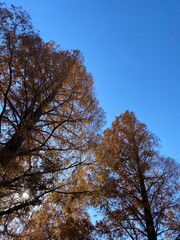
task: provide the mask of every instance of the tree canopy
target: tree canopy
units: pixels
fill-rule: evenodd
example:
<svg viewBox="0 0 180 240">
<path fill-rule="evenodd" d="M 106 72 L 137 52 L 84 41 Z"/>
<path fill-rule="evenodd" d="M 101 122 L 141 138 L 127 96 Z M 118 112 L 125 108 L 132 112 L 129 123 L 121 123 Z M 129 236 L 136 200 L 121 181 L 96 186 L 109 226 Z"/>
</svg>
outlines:
<svg viewBox="0 0 180 240">
<path fill-rule="evenodd" d="M 179 196 L 180 184 L 179 180 L 180 172 L 179 165 L 172 158 L 161 156 L 158 151 L 158 139 L 151 133 L 147 129 L 146 125 L 138 121 L 132 112 L 126 111 L 125 113 L 116 118 L 112 125 L 112 127 L 104 131 L 104 135 L 102 141 L 97 150 L 97 160 L 100 165 L 98 172 L 100 177 L 97 177 L 97 180 L 102 183 L 102 191 L 97 202 L 104 214 L 104 219 L 99 223 L 99 227 L 104 232 L 116 239 L 147 239 L 151 240 L 162 239 L 176 239 L 180 230 L 180 220 L 179 216 L 180 206 L 180 194 Z"/>
<path fill-rule="evenodd" d="M 22 222 L 23 217 L 27 217 L 32 210 L 32 206 L 42 204 L 51 192 L 56 192 L 62 195 L 68 193 L 73 193 L 74 191 L 71 186 L 75 183 L 71 176 L 72 171 L 80 165 L 90 164 L 91 149 L 95 142 L 100 128 L 103 121 L 103 112 L 99 105 L 94 92 L 93 81 L 91 75 L 87 73 L 85 66 L 83 64 L 83 58 L 78 50 L 70 51 L 63 50 L 53 42 L 44 42 L 32 26 L 30 18 L 26 12 L 19 8 L 13 6 L 9 9 L 2 4 L 0 6 L 0 170 L 1 174 L 0 179 L 0 207 L 1 225 L 0 229 L 3 233 L 11 230 L 18 217 Z M 84 189 L 80 189 L 79 192 L 84 191 Z"/>
</svg>

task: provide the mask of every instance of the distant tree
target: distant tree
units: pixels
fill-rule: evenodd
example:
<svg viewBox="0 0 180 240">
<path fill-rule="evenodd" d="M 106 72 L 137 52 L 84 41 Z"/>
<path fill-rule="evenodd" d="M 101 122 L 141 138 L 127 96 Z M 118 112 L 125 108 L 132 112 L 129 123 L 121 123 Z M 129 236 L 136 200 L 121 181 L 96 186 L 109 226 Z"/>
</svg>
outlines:
<svg viewBox="0 0 180 240">
<path fill-rule="evenodd" d="M 97 163 L 101 166 L 96 171 L 95 177 L 97 182 L 96 183 L 100 182 L 102 190 L 99 196 L 94 200 L 94 204 L 98 205 L 101 209 L 104 217 L 97 225 L 97 227 L 101 233 L 108 236 L 108 239 L 131 239 L 135 240 L 144 239 L 154 240 L 161 239 L 175 239 L 180 231 L 180 186 L 179 182 L 180 170 L 179 165 L 172 159 L 161 156 L 157 150 L 158 144 L 158 139 L 151 133 L 147 129 L 146 125 L 138 121 L 133 113 L 127 111 L 115 119 L 111 128 L 104 131 L 104 135 L 101 143 L 97 150 Z"/>
<path fill-rule="evenodd" d="M 68 195 L 59 197 L 56 193 L 57 196 L 50 196 L 46 204 L 32 214 L 31 218 L 27 221 L 19 239 L 29 240 L 36 239 L 45 240 L 43 239 L 60 240 L 77 240 L 81 239 L 86 240 L 93 240 L 92 235 L 94 228 L 87 213 L 87 211 L 83 209 L 78 196 L 72 195 Z M 17 236 L 12 239 L 17 239 Z M 56 200 L 56 202 L 53 201 Z"/>
<path fill-rule="evenodd" d="M 95 142 L 100 128 L 103 121 L 103 112 L 100 108 L 93 89 L 93 81 L 91 75 L 86 72 L 82 57 L 79 51 L 65 51 L 52 42 L 45 43 L 33 28 L 28 14 L 21 9 L 13 6 L 9 9 L 0 3 L 0 230 L 2 235 L 8 232 L 13 234 L 11 230 L 16 226 L 17 222 L 24 224 L 24 219 L 29 217 L 34 206 L 41 206 L 52 192 L 56 192 L 63 196 L 67 194 L 74 194 L 70 186 L 74 184 L 75 180 L 71 177 L 71 173 L 79 166 L 90 164 L 91 149 Z M 78 189 L 79 193 L 87 190 L 89 189 Z M 20 231 L 20 227 L 18 227 L 16 232 Z"/>
</svg>

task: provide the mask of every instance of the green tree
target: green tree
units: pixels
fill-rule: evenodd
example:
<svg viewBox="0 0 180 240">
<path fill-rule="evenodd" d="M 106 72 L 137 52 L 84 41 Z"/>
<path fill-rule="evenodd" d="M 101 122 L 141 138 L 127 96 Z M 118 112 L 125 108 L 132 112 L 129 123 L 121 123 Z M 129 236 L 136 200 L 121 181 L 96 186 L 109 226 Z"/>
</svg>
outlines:
<svg viewBox="0 0 180 240">
<path fill-rule="evenodd" d="M 102 234 L 107 234 L 109 239 L 131 239 L 135 240 L 144 239 L 154 240 L 161 239 L 175 239 L 180 231 L 180 220 L 179 216 L 180 204 L 180 196 L 179 192 L 180 186 L 179 182 L 180 170 L 179 165 L 172 159 L 161 156 L 158 151 L 158 139 L 151 133 L 147 129 L 146 125 L 138 121 L 133 113 L 127 111 L 115 119 L 111 128 L 104 131 L 102 142 L 98 147 L 96 157 L 100 166 L 96 173 L 97 179 L 101 184 L 102 191 L 95 202 L 101 209 L 104 216 L 103 220 L 98 223 L 97 227 Z"/>
<path fill-rule="evenodd" d="M 91 149 L 94 144 L 103 121 L 103 112 L 100 108 L 93 89 L 93 81 L 91 75 L 87 73 L 85 66 L 83 64 L 83 59 L 79 51 L 64 51 L 53 42 L 45 43 L 33 28 L 28 14 L 21 9 L 13 6 L 9 9 L 0 3 L 0 229 L 2 235 L 7 233 L 14 234 L 13 229 L 20 231 L 20 227 L 15 227 L 17 223 L 23 225 L 25 220 L 32 212 L 34 206 L 42 204 L 53 191 L 63 195 L 68 193 L 73 194 L 71 187 L 75 181 L 71 176 L 72 172 L 78 167 L 91 163 Z M 79 193 L 84 191 L 84 189 L 78 189 Z"/>
</svg>

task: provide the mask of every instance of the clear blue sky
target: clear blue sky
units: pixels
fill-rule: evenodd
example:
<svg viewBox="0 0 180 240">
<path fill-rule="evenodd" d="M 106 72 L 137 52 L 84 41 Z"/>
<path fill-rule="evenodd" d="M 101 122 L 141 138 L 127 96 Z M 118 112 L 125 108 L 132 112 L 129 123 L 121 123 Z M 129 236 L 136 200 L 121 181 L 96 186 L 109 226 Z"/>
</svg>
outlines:
<svg viewBox="0 0 180 240">
<path fill-rule="evenodd" d="M 161 140 L 161 153 L 172 156 L 180 162 L 180 54 L 180 0 L 70 0 L 3 0 L 8 4 L 21 5 L 30 15 L 35 28 L 39 30 L 42 38 L 46 41 L 53 40 L 59 44 L 65 49 L 78 49 L 83 53 L 87 70 L 93 75 L 97 96 L 102 107 L 107 114 L 107 123 L 106 127 L 109 127 L 114 118 L 122 113 L 127 109 L 134 112 L 140 121 L 146 123 L 150 131 L 156 134 Z"/>
</svg>

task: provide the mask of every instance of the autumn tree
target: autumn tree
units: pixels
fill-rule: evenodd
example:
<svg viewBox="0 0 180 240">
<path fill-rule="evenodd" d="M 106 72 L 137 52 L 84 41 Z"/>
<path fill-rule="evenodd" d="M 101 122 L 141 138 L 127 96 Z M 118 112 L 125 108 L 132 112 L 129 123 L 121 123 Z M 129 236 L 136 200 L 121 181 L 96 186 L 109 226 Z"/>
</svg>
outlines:
<svg viewBox="0 0 180 240">
<path fill-rule="evenodd" d="M 158 139 L 151 133 L 147 129 L 146 125 L 138 121 L 133 113 L 126 111 L 125 113 L 116 118 L 112 125 L 112 127 L 104 131 L 102 142 L 99 146 L 96 154 L 97 162 L 100 166 L 96 171 L 97 185 L 100 181 L 102 190 L 100 195 L 96 198 L 95 205 L 101 208 L 104 219 L 98 223 L 97 227 L 103 236 L 107 235 L 109 239 L 131 239 L 135 240 L 144 239 L 152 240 L 163 239 L 178 239 L 178 234 L 180 230 L 180 219 L 179 215 L 180 207 L 180 193 L 179 195 L 180 186 L 179 182 L 180 170 L 179 165 L 172 158 L 168 158 L 160 155 L 158 151 Z"/>
<path fill-rule="evenodd" d="M 93 89 L 93 81 L 91 75 L 87 73 L 85 66 L 83 64 L 83 59 L 79 51 L 67 51 L 63 50 L 53 42 L 49 42 L 45 43 L 41 38 L 38 32 L 34 30 L 28 14 L 21 9 L 13 6 L 8 8 L 2 4 L 0 6 L 0 174 L 0 230 L 2 235 L 8 232 L 12 234 L 13 226 L 16 226 L 17 222 L 24 224 L 24 219 L 28 217 L 32 212 L 33 206 L 42 206 L 51 192 L 56 192 L 62 196 L 75 193 L 71 186 L 75 181 L 71 176 L 72 171 L 80 166 L 90 163 L 91 149 L 98 135 L 98 132 L 103 121 L 103 112 L 100 108 Z M 79 188 L 79 193 L 89 190 Z"/>
<path fill-rule="evenodd" d="M 21 233 L 17 235 L 9 234 L 11 236 L 11 240 L 18 240 L 22 239 L 27 240 L 35 239 L 40 240 L 48 239 L 55 240 L 77 240 L 81 239 L 86 240 L 95 240 L 97 235 L 95 229 L 88 212 L 89 200 L 93 197 L 96 192 L 95 187 L 92 185 L 87 172 L 89 168 L 93 168 L 93 164 L 87 165 L 89 164 L 83 165 L 82 164 L 77 167 L 79 168 L 74 168 L 69 180 L 73 179 L 73 184 L 67 185 L 68 179 L 66 179 L 66 185 L 63 187 L 68 188 L 68 192 L 66 189 L 66 194 L 61 194 L 62 189 L 52 192 L 38 208 L 31 212 L 31 216 L 23 224 Z M 17 228 L 19 225 L 14 224 L 13 228 Z M 87 189 L 88 185 L 88 191 L 82 191 L 82 189 Z"/>
<path fill-rule="evenodd" d="M 20 239 L 28 240 L 35 239 L 42 240 L 46 239 L 57 240 L 70 240 L 72 239 L 77 240 L 81 239 L 86 240 L 95 240 L 92 236 L 93 234 L 94 227 L 91 222 L 89 215 L 87 213 L 86 209 L 84 209 L 80 203 L 79 197 L 74 194 L 65 195 L 61 196 L 57 193 L 50 195 L 43 207 L 34 212 L 29 220 L 27 221 L 19 238 L 15 237 L 11 239 L 17 240 Z"/>
</svg>

